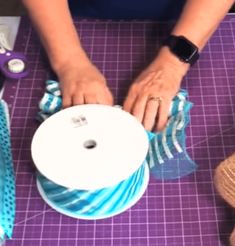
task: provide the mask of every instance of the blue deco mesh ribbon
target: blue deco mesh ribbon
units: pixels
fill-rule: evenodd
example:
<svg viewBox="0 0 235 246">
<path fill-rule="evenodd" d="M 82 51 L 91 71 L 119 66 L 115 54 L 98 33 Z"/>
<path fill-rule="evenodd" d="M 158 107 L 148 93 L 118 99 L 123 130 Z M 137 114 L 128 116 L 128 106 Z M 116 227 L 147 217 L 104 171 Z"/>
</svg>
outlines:
<svg viewBox="0 0 235 246">
<path fill-rule="evenodd" d="M 167 125 L 163 131 L 158 133 L 147 132 L 150 140 L 150 145 L 148 154 L 146 159 L 149 165 L 152 175 L 157 179 L 162 179 L 167 180 L 179 178 L 194 172 L 197 168 L 196 164 L 189 156 L 186 150 L 185 144 L 186 140 L 185 129 L 189 122 L 189 112 L 192 107 L 192 103 L 186 100 L 188 94 L 186 90 L 180 90 L 178 94 L 174 98 L 171 105 L 171 109 Z M 39 104 L 40 111 L 38 114 L 37 119 L 41 122 L 48 118 L 48 117 L 61 109 L 62 105 L 61 93 L 58 82 L 51 80 L 46 80 L 46 91 Z"/>
<path fill-rule="evenodd" d="M 15 214 L 15 181 L 13 165 L 12 159 L 10 139 L 9 126 L 9 118 L 8 109 L 6 103 L 2 100 L 0 100 L 0 245 L 3 244 L 6 237 L 11 238 L 12 236 L 14 222 Z"/>
<path fill-rule="evenodd" d="M 167 125 L 163 131 L 158 133 L 154 133 L 154 135 L 150 142 L 149 150 L 147 158 L 152 175 L 157 179 L 162 179 L 166 180 L 178 178 L 185 176 L 193 172 L 197 169 L 197 165 L 189 156 L 186 150 L 185 144 L 186 140 L 185 129 L 189 122 L 189 112 L 193 104 L 186 100 L 187 95 L 188 95 L 186 90 L 180 90 L 178 94 L 174 98 L 171 105 L 171 111 L 170 116 L 168 120 Z"/>
</svg>

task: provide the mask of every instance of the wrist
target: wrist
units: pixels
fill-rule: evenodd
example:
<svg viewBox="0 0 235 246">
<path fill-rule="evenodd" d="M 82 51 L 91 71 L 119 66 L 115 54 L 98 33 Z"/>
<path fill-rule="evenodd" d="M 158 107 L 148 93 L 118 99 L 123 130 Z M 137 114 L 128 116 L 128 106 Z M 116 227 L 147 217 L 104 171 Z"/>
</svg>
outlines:
<svg viewBox="0 0 235 246">
<path fill-rule="evenodd" d="M 165 46 L 162 46 L 158 53 L 157 57 L 153 63 L 154 64 L 158 65 L 159 63 L 162 64 L 169 69 L 173 70 L 174 72 L 183 78 L 186 74 L 190 67 L 190 65 L 189 64 L 182 61 L 177 57 L 170 51 L 169 47 Z"/>
<path fill-rule="evenodd" d="M 69 67 L 81 67 L 85 66 L 90 63 L 90 61 L 85 52 L 82 48 L 75 48 L 77 49 L 69 50 L 64 51 L 66 52 L 61 52 L 57 55 L 54 55 L 50 56 L 49 54 L 50 60 L 50 62 L 53 69 L 57 74 Z"/>
</svg>

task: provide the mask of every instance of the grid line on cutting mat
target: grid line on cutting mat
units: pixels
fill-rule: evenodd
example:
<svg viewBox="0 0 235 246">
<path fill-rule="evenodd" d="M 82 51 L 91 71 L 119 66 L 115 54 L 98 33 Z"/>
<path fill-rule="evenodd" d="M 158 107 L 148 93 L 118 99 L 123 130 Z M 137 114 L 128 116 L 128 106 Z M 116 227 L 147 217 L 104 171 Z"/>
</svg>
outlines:
<svg viewBox="0 0 235 246">
<path fill-rule="evenodd" d="M 108 219 L 97 221 L 76 220 L 59 214 L 48 207 L 42 200 L 37 191 L 35 181 L 35 171 L 30 154 L 30 146 L 32 137 L 38 125 L 35 119 L 38 109 L 38 102 L 43 94 L 45 80 L 52 76 L 47 60 L 36 35 L 27 17 L 22 20 L 16 44 L 15 49 L 24 52 L 28 58 L 31 71 L 30 76 L 17 82 L 6 81 L 4 96 L 9 105 L 11 113 L 11 129 L 13 154 L 16 173 L 17 194 L 16 224 L 12 241 L 7 241 L 7 246 L 122 246 L 128 245 L 143 246 L 220 246 L 227 245 L 226 239 L 231 231 L 234 217 L 232 211 L 216 194 L 212 181 L 214 169 L 218 163 L 235 150 L 235 118 L 234 114 L 235 98 L 235 17 L 227 16 L 201 54 L 201 59 L 189 72 L 181 85 L 189 91 L 189 98 L 194 104 L 191 113 L 191 123 L 187 130 L 187 149 L 190 155 L 200 167 L 197 172 L 182 179 L 169 182 L 156 181 L 152 179 L 145 194 L 134 207 L 122 214 Z M 118 22 L 95 20 L 76 20 L 75 24 L 80 34 L 85 49 L 93 61 L 104 74 L 115 97 L 116 103 L 121 104 L 126 94 L 130 83 L 135 77 L 153 57 L 163 39 L 168 33 L 172 24 L 148 21 Z"/>
</svg>

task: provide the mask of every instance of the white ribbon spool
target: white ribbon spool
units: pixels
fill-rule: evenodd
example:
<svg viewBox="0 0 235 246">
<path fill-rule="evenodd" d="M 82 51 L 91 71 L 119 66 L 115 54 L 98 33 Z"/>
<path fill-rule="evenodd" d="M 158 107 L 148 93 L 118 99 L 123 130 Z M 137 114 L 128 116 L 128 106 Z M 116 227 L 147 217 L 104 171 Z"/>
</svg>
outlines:
<svg viewBox="0 0 235 246">
<path fill-rule="evenodd" d="M 93 219 L 109 217 L 124 211 L 138 201 L 147 187 L 149 178 L 149 171 L 147 163 L 145 161 L 149 146 L 147 134 L 141 123 L 132 115 L 118 108 L 102 105 L 78 105 L 61 111 L 53 115 L 41 124 L 34 135 L 32 143 L 32 158 L 38 170 L 44 177 L 38 179 L 38 186 L 40 193 L 45 201 L 56 210 L 70 216 L 78 218 Z M 97 201 L 97 196 L 91 196 L 102 190 L 103 201 L 99 196 L 100 202 L 94 214 L 89 211 L 80 204 L 78 211 L 74 212 L 68 211 L 67 206 L 71 207 L 75 204 L 75 200 L 68 199 L 62 201 L 62 195 L 66 193 L 67 199 L 69 194 L 79 196 L 78 200 L 82 197 L 89 197 L 89 208 L 93 208 Z M 120 189 L 130 193 L 129 198 L 122 202 L 123 193 Z M 110 194 L 114 194 L 116 200 L 115 205 L 111 207 L 110 198 Z M 54 187 L 60 192 L 55 195 L 47 193 Z M 104 195 L 106 191 L 109 192 L 109 201 L 105 202 L 106 196 Z M 116 205 L 119 200 L 122 205 Z M 110 193 L 111 189 L 117 193 Z M 122 196 L 120 199 L 116 196 Z M 86 211 L 86 213 L 80 213 Z"/>
</svg>

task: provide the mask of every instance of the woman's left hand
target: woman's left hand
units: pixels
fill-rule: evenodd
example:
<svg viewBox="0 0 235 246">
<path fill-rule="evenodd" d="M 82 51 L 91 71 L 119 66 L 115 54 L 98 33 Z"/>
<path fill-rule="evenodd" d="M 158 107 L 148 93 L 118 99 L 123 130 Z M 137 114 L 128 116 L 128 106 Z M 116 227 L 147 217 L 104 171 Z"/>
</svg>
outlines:
<svg viewBox="0 0 235 246">
<path fill-rule="evenodd" d="M 167 47 L 163 47 L 159 53 L 158 57 L 141 73 L 133 83 L 130 88 L 126 99 L 124 102 L 124 110 L 134 115 L 142 123 L 146 130 L 162 131 L 165 126 L 167 122 L 169 114 L 171 103 L 173 98 L 177 93 L 179 91 L 181 82 L 188 69 L 189 65 L 184 63 L 179 60 L 175 56 L 171 54 Z"/>
</svg>

